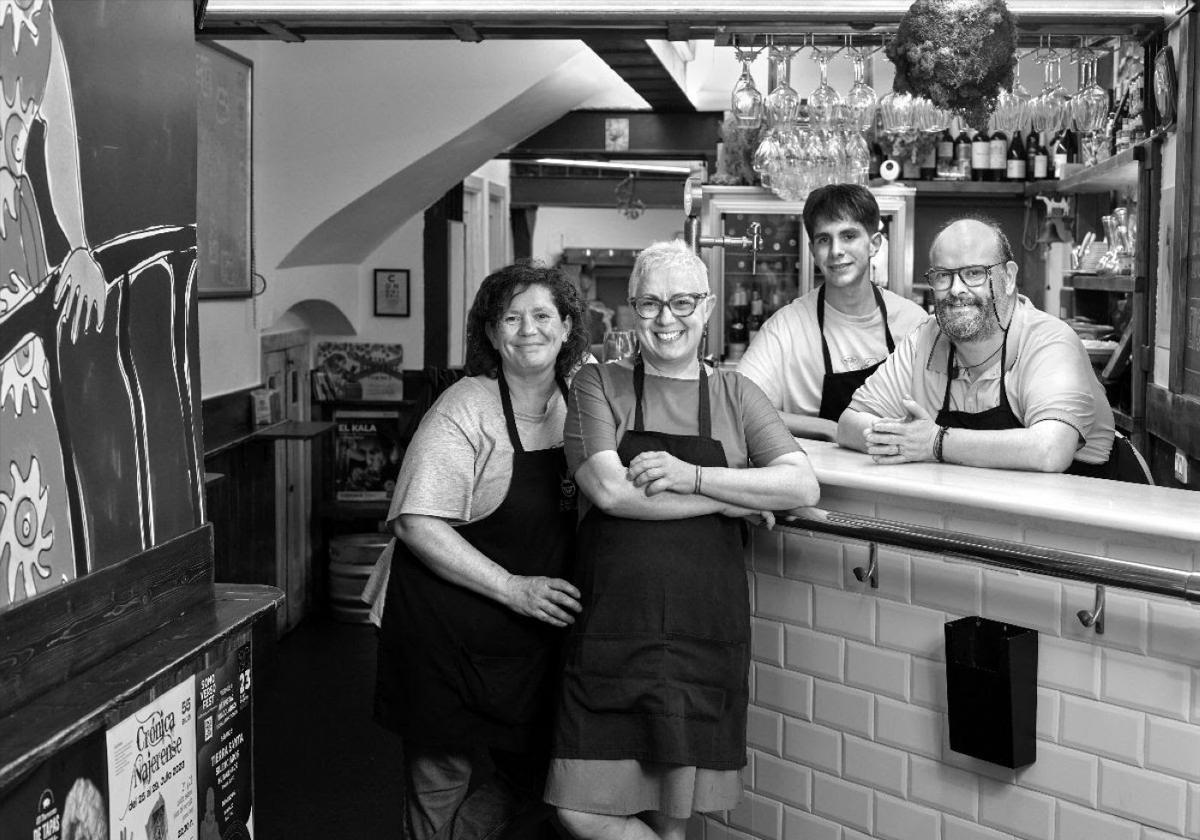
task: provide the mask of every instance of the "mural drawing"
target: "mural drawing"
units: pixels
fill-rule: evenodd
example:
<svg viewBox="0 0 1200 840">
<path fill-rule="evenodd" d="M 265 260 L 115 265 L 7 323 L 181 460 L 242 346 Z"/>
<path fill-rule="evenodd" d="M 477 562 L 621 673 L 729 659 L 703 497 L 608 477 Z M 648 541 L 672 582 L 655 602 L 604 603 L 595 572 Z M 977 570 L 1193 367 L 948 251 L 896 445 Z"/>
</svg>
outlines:
<svg viewBox="0 0 1200 840">
<path fill-rule="evenodd" d="M 81 75 L 94 71 L 95 54 L 69 55 L 60 30 L 61 18 L 83 7 L 60 0 L 0 0 L 0 123 L 4 139 L 0 157 L 0 609 L 100 567 L 124 559 L 197 525 L 201 518 L 201 477 L 194 414 L 194 301 L 195 229 L 193 224 L 140 225 L 95 245 L 88 236 L 90 211 L 80 164 L 87 136 L 80 126 L 82 97 L 73 96 L 71 67 Z M 107 217 L 105 229 L 120 221 Z M 92 49 L 103 52 L 103 38 Z M 130 159 L 124 166 L 145 165 Z"/>
</svg>

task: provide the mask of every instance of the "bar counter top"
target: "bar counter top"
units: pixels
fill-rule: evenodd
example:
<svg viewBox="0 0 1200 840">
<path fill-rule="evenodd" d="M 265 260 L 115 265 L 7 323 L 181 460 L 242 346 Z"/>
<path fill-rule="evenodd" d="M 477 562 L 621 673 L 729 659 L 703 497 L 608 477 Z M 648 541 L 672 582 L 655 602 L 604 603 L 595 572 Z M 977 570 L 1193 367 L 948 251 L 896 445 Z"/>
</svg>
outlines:
<svg viewBox="0 0 1200 840">
<path fill-rule="evenodd" d="M 900 498 L 915 507 L 972 508 L 1022 520 L 1053 520 L 1084 528 L 1092 527 L 1138 535 L 1151 539 L 1166 539 L 1200 544 L 1200 494 L 1193 491 L 1063 475 L 981 468 L 930 462 L 883 465 L 874 463 L 870 456 L 824 441 L 798 440 L 811 461 L 822 488 L 822 508 L 827 495 Z"/>
</svg>

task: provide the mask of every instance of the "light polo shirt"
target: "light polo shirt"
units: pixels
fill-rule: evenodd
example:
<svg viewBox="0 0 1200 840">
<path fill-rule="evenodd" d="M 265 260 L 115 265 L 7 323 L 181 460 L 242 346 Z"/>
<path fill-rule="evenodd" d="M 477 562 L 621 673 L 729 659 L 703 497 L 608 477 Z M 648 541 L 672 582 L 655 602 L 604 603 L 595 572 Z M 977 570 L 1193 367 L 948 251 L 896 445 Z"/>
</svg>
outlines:
<svg viewBox="0 0 1200 840">
<path fill-rule="evenodd" d="M 820 409 L 825 372 L 817 314 L 817 288 L 782 308 L 768 319 L 739 362 L 737 370 L 758 385 L 776 410 L 794 414 L 818 416 Z M 881 312 L 876 308 L 861 316 L 846 315 L 826 303 L 825 335 L 830 351 L 833 373 L 861 370 L 882 361 L 888 354 Z M 888 312 L 888 325 L 896 346 L 929 316 L 920 306 L 885 289 L 880 290 Z"/>
<path fill-rule="evenodd" d="M 1114 418 L 1105 392 L 1095 374 L 1086 351 L 1076 333 L 1061 320 L 1038 310 L 1025 296 L 1018 296 L 1007 338 L 1005 384 L 1011 408 L 1024 428 L 1049 418 L 1066 423 L 1077 431 L 1082 442 L 1074 458 L 1085 463 L 1104 463 L 1108 459 L 1114 436 Z M 949 343 L 933 317 L 913 332 L 855 393 L 849 408 L 881 417 L 904 418 L 903 397 L 910 396 L 934 417 L 941 408 L 946 385 Z M 1000 370 L 997 364 L 971 382 L 961 369 L 950 386 L 950 409 L 977 413 L 1000 405 Z"/>
</svg>

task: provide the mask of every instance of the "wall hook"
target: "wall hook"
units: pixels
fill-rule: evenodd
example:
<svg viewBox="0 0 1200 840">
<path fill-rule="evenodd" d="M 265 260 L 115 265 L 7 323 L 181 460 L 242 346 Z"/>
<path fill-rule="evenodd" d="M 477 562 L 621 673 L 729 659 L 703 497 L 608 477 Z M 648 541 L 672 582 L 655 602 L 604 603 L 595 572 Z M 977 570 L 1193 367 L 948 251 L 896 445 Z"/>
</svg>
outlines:
<svg viewBox="0 0 1200 840">
<path fill-rule="evenodd" d="M 1079 610 L 1076 614 L 1081 624 L 1085 627 L 1092 627 L 1097 634 L 1104 634 L 1105 586 L 1097 584 L 1095 588 L 1095 602 L 1093 610 Z"/>
<path fill-rule="evenodd" d="M 868 565 L 865 570 L 861 567 L 854 567 L 852 571 L 855 577 L 859 582 L 868 581 L 871 589 L 878 589 L 878 545 L 874 541 L 869 544 L 869 556 Z"/>
</svg>

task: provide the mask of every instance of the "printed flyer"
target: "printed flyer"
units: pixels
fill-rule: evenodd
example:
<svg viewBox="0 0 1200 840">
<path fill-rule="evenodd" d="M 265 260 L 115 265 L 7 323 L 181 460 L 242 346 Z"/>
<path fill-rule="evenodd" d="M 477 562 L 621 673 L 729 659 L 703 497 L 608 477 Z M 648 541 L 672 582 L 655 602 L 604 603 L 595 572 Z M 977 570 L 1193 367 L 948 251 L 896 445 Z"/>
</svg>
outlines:
<svg viewBox="0 0 1200 840">
<path fill-rule="evenodd" d="M 34 771 L 0 801 L 0 838 L 20 840 L 107 840 L 108 831 L 106 759 L 104 733 L 98 732 L 61 750 Z"/>
<path fill-rule="evenodd" d="M 253 836 L 252 800 L 252 764 L 251 645 L 247 644 L 234 651 L 214 667 L 200 672 L 196 677 L 197 751 L 197 802 L 199 817 L 198 840 L 250 840 Z"/>
<path fill-rule="evenodd" d="M 110 794 L 109 840 L 197 840 L 195 676 L 189 677 L 107 731 L 108 778 Z"/>
<path fill-rule="evenodd" d="M 338 410 L 333 414 L 336 425 L 335 480 L 336 498 L 340 501 L 389 501 L 392 495 L 403 455 L 399 439 L 399 415 L 396 411 Z"/>
</svg>

